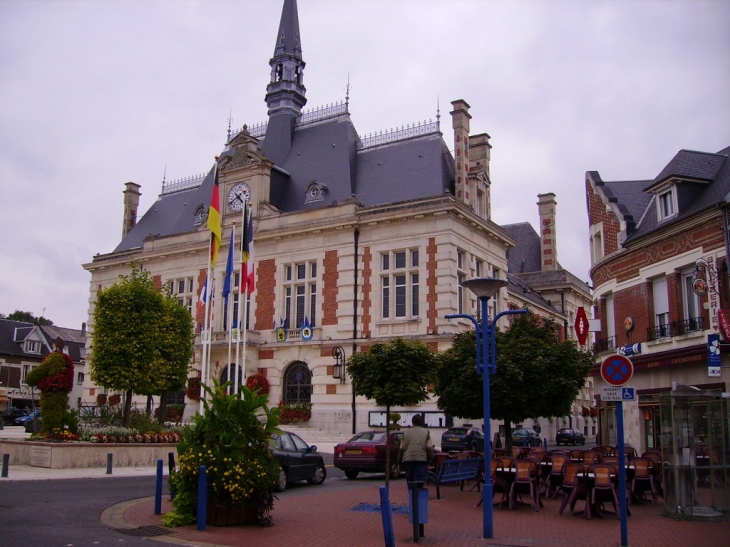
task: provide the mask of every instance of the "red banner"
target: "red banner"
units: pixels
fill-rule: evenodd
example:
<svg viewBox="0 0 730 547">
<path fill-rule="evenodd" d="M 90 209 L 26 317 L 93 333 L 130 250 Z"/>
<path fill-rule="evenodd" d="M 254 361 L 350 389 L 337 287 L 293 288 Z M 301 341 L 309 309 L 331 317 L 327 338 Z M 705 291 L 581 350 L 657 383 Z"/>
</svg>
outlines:
<svg viewBox="0 0 730 547">
<path fill-rule="evenodd" d="M 717 318 L 719 325 L 720 330 L 723 336 L 726 341 L 730 341 L 730 322 L 724 313 L 721 309 L 717 311 Z"/>
</svg>

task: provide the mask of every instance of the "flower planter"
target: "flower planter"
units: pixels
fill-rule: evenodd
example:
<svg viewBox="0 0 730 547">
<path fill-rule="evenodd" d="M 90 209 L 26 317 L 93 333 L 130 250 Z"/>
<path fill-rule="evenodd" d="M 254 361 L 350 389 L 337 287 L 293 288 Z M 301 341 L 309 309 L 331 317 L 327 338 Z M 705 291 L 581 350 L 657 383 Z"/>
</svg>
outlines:
<svg viewBox="0 0 730 547">
<path fill-rule="evenodd" d="M 234 505 L 220 504 L 209 500 L 207 510 L 207 524 L 217 526 L 241 525 L 257 523 L 257 511 L 255 505 L 246 504 Z"/>
</svg>

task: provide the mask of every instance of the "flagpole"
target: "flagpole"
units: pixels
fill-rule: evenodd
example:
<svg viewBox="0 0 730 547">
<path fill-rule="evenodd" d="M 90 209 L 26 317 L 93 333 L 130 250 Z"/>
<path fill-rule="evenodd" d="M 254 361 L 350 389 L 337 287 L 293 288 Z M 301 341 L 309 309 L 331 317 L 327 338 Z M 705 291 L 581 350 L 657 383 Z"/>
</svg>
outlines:
<svg viewBox="0 0 730 547">
<path fill-rule="evenodd" d="M 213 294 L 213 274 L 218 251 L 221 243 L 221 223 L 218 163 L 219 157 L 215 156 L 214 177 L 210 203 L 208 211 L 207 227 L 210 231 L 208 266 L 208 273 L 206 283 L 206 292 L 204 330 L 207 340 L 203 340 L 203 359 L 201 364 L 202 374 L 201 383 L 209 386 L 212 343 L 211 321 L 212 309 L 211 302 Z M 203 414 L 205 394 L 205 389 L 201 392 L 200 407 L 200 414 Z"/>
<path fill-rule="evenodd" d="M 226 281 L 224 285 L 225 298 L 227 311 L 228 343 L 227 370 L 227 381 L 231 382 L 231 372 L 232 364 L 231 360 L 232 352 L 232 337 L 233 327 L 232 323 L 233 313 L 233 306 L 228 304 L 231 291 L 232 261 L 234 241 L 235 241 L 235 221 L 232 226 L 229 250 L 229 260 L 226 267 Z M 233 393 L 237 393 L 237 381 L 234 381 L 234 389 Z M 237 380 L 237 372 L 234 365 L 234 375 Z"/>
<path fill-rule="evenodd" d="M 241 364 L 240 360 L 241 356 L 240 349 L 240 343 L 242 330 L 245 334 L 246 326 L 245 322 L 246 306 L 246 293 L 242 290 L 243 272 L 243 262 L 239 262 L 239 297 L 237 305 L 238 307 L 238 335 L 236 341 L 236 373 L 235 378 L 236 392 L 238 392 L 238 382 L 239 376 L 238 371 Z M 242 230 L 239 251 L 241 257 L 243 254 L 245 233 L 247 228 L 246 223 L 246 208 L 249 202 L 246 200 L 242 205 Z M 245 345 L 244 347 L 243 362 L 242 369 L 244 372 L 243 376 L 245 377 Z M 243 297 L 244 315 L 241 314 L 241 300 Z"/>
</svg>

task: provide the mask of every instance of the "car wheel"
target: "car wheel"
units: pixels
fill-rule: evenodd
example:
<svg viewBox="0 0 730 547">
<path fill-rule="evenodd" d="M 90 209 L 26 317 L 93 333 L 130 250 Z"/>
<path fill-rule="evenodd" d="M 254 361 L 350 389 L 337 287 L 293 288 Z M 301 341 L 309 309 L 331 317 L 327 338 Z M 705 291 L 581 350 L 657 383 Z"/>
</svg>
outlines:
<svg viewBox="0 0 730 547">
<path fill-rule="evenodd" d="M 345 475 L 348 479 L 356 479 L 359 473 L 357 470 L 351 470 L 349 469 L 344 471 Z"/>
<path fill-rule="evenodd" d="M 390 465 L 390 469 L 389 478 L 392 480 L 398 479 L 400 476 L 400 472 L 401 474 L 400 468 L 397 462 L 392 464 L 392 461 Z"/>
<path fill-rule="evenodd" d="M 326 471 L 324 463 L 318 463 L 314 475 L 311 479 L 307 479 L 307 483 L 318 485 L 324 483 L 326 476 Z"/>
<path fill-rule="evenodd" d="M 275 486 L 275 490 L 278 492 L 283 492 L 286 488 L 288 479 L 286 470 L 282 467 L 280 471 L 279 477 Z"/>
</svg>

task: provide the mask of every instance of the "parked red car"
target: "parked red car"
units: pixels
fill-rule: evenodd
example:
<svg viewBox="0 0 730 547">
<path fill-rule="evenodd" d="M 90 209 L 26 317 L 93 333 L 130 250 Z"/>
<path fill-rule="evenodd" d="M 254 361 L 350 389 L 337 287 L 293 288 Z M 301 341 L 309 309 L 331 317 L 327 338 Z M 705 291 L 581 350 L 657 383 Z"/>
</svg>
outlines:
<svg viewBox="0 0 730 547">
<path fill-rule="evenodd" d="M 357 434 L 345 443 L 337 444 L 334 451 L 334 467 L 343 470 L 347 478 L 355 480 L 360 472 L 385 472 L 386 468 L 386 436 L 385 431 L 366 431 Z M 397 460 L 398 451 L 403 437 L 403 431 L 390 431 L 390 451 L 391 455 L 389 473 L 390 479 L 397 479 L 400 475 L 400 470 Z"/>
</svg>

